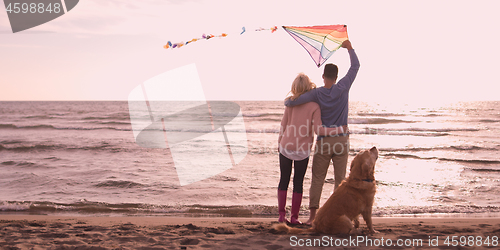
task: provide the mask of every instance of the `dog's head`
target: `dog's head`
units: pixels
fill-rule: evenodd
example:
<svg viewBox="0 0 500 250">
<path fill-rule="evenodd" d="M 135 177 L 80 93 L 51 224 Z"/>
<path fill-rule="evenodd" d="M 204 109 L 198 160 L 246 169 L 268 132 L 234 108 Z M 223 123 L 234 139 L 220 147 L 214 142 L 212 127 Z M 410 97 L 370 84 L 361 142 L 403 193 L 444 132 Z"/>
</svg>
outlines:
<svg viewBox="0 0 500 250">
<path fill-rule="evenodd" d="M 375 163 L 378 158 L 378 151 L 376 147 L 372 147 L 372 148 L 368 150 L 364 150 L 358 153 L 353 160 L 351 164 L 349 177 L 355 179 L 367 181 L 374 181 L 374 171 Z"/>
</svg>

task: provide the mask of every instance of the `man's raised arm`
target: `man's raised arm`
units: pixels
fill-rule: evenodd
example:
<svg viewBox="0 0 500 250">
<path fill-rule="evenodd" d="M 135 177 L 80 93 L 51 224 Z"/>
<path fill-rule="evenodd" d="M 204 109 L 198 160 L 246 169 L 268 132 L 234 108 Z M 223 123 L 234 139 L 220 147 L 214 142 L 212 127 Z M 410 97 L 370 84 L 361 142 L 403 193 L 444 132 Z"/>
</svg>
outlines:
<svg viewBox="0 0 500 250">
<path fill-rule="evenodd" d="M 285 106 L 291 107 L 295 106 L 309 102 L 313 101 L 317 102 L 317 97 L 316 90 L 318 89 L 312 89 L 312 90 L 305 93 L 301 95 L 295 100 L 292 100 L 289 98 L 284 101 Z"/>
<path fill-rule="evenodd" d="M 342 79 L 338 81 L 337 85 L 342 88 L 349 90 L 355 78 L 360 67 L 360 64 L 357 56 L 349 40 L 347 40 L 342 43 L 342 47 L 347 49 L 349 54 L 350 58 L 351 65 L 347 73 Z"/>
</svg>

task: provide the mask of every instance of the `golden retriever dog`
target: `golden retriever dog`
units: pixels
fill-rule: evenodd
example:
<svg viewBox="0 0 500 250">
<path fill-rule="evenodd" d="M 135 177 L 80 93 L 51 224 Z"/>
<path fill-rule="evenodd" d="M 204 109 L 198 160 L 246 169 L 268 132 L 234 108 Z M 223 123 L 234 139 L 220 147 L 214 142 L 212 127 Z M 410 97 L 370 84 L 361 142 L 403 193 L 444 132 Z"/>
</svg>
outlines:
<svg viewBox="0 0 500 250">
<path fill-rule="evenodd" d="M 375 146 L 369 150 L 363 150 L 357 154 L 351 163 L 349 177 L 345 179 L 325 203 L 318 211 L 310 229 L 291 228 L 284 224 L 279 224 L 275 226 L 276 230 L 290 233 L 313 232 L 328 234 L 351 234 L 360 233 L 358 218 L 361 214 L 371 234 L 377 232 L 373 229 L 372 218 L 372 207 L 376 190 L 376 184 L 374 176 L 374 171 L 375 163 L 378 157 L 378 151 Z"/>
</svg>

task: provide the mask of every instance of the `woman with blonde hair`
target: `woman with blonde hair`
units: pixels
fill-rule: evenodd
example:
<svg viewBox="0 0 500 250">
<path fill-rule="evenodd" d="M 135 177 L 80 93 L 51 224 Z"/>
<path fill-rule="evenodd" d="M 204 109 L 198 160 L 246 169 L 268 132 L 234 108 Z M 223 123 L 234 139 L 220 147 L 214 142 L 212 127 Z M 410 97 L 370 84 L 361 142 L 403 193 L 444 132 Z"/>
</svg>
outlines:
<svg viewBox="0 0 500 250">
<path fill-rule="evenodd" d="M 303 180 L 306 172 L 315 133 L 322 136 L 334 136 L 347 131 L 347 126 L 328 128 L 322 126 L 320 106 L 314 102 L 309 102 L 304 104 L 292 107 L 286 107 L 282 120 L 278 141 L 280 172 L 280 181 L 278 187 L 278 200 L 279 222 L 290 222 L 285 219 L 286 211 L 285 209 L 287 196 L 287 191 L 292 170 L 292 163 L 294 170 L 292 203 L 290 224 L 302 224 L 298 219 L 302 199 L 303 189 Z M 286 99 L 296 100 L 300 95 L 316 88 L 315 84 L 311 82 L 308 76 L 303 73 L 299 73 L 293 82 L 291 88 L 291 96 Z"/>
</svg>

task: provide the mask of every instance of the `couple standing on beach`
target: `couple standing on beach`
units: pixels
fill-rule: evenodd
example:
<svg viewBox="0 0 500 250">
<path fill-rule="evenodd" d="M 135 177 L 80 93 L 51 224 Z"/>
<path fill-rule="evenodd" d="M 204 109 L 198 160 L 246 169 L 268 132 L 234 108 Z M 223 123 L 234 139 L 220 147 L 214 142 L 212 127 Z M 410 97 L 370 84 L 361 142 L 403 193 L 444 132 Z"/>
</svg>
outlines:
<svg viewBox="0 0 500 250">
<path fill-rule="evenodd" d="M 312 223 L 319 207 L 320 199 L 327 171 L 331 160 L 334 166 L 335 184 L 335 190 L 345 177 L 349 150 L 349 135 L 347 127 L 348 111 L 348 96 L 350 88 L 357 74 L 360 64 L 350 41 L 346 39 L 341 46 L 347 49 L 350 56 L 351 65 L 346 75 L 337 82 L 338 70 L 337 66 L 333 64 L 326 64 L 323 73 L 324 86 L 318 88 L 312 83 L 307 75 L 300 73 L 293 82 L 291 89 L 292 96 L 285 100 L 285 111 L 283 116 L 278 140 L 279 148 L 280 181 L 278 187 L 278 198 L 279 222 L 288 222 L 294 224 L 303 224 L 297 219 L 302 201 L 303 181 L 306 171 L 313 142 L 314 132 L 318 135 L 314 152 L 312 167 L 312 179 L 309 199 L 310 217 L 306 224 Z M 291 221 L 285 220 L 287 191 L 292 170 L 292 162 L 294 169 Z"/>
</svg>

